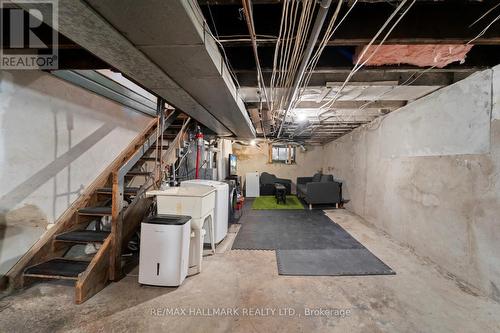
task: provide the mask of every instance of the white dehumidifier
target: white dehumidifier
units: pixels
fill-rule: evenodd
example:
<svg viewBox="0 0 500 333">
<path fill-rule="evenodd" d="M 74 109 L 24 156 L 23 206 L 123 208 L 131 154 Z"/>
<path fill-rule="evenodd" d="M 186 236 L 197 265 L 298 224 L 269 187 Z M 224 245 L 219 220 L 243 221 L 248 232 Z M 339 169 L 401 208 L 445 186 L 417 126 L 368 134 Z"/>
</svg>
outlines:
<svg viewBox="0 0 500 333">
<path fill-rule="evenodd" d="M 191 217 L 179 215 L 155 215 L 150 217 L 145 221 L 141 225 L 140 255 L 139 270 L 139 283 L 143 284 L 161 286 L 177 286 L 181 285 L 188 273 L 190 237 L 191 229 Z"/>
</svg>

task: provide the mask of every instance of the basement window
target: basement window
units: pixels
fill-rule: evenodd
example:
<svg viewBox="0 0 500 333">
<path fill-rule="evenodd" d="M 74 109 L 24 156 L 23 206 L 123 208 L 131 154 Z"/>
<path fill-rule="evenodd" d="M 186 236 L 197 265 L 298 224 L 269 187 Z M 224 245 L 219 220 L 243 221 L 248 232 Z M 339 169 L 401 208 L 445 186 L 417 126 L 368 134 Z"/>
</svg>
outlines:
<svg viewBox="0 0 500 333">
<path fill-rule="evenodd" d="M 295 164 L 295 147 L 280 145 L 273 145 L 271 149 L 271 162 L 274 163 Z"/>
</svg>

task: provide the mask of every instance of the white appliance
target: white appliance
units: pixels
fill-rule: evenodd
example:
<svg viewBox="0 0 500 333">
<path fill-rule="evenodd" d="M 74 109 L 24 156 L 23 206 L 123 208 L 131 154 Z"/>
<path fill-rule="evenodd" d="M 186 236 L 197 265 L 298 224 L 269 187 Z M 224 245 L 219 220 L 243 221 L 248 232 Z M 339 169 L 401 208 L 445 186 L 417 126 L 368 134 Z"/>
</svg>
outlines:
<svg viewBox="0 0 500 333">
<path fill-rule="evenodd" d="M 257 172 L 248 172 L 250 173 L 246 173 L 245 181 L 246 191 L 246 197 L 259 197 L 260 195 L 260 188 L 259 173 Z"/>
<path fill-rule="evenodd" d="M 181 181 L 181 187 L 194 186 L 207 186 L 215 188 L 216 192 L 215 198 L 214 221 L 214 233 L 215 243 L 219 243 L 226 237 L 228 229 L 229 214 L 229 186 L 227 183 L 218 181 L 197 179 L 193 180 Z M 210 239 L 208 234 L 206 234 L 204 240 L 205 243 L 210 243 Z"/>
<path fill-rule="evenodd" d="M 189 216 L 167 215 L 156 215 L 150 217 L 141 224 L 140 258 L 139 265 L 139 283 L 144 284 L 162 286 L 177 286 L 181 285 L 188 273 L 189 253 L 191 226 L 191 219 Z"/>
<path fill-rule="evenodd" d="M 210 243 L 211 243 L 212 253 L 215 253 L 215 240 L 213 236 L 213 219 L 215 203 L 215 196 L 216 190 L 212 187 L 205 186 L 203 187 L 172 187 L 161 190 L 148 191 L 145 196 L 156 196 L 157 204 L 157 214 L 167 214 L 186 215 L 191 216 L 191 228 L 193 232 L 190 243 L 189 260 L 189 275 L 195 274 L 201 272 L 201 266 L 203 254 L 203 240 L 206 232 L 203 228 L 206 221 L 211 236 Z"/>
</svg>

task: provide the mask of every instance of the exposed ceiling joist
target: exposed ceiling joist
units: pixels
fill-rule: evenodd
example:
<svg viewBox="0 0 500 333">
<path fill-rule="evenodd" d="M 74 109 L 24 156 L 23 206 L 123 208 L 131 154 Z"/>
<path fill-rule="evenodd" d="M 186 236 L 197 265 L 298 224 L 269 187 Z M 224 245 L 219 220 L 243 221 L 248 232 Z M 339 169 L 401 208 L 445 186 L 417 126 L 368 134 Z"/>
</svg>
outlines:
<svg viewBox="0 0 500 333">
<path fill-rule="evenodd" d="M 467 77 L 478 70 L 486 68 L 487 67 L 476 68 L 472 68 L 434 69 L 430 69 L 402 66 L 398 67 L 392 66 L 382 66 L 377 68 L 364 68 L 353 76 L 351 83 L 389 80 L 401 83 L 410 80 L 412 85 L 437 85 L 442 86 L 451 84 L 461 80 Z M 343 82 L 349 74 L 351 68 L 319 68 L 313 72 L 310 82 L 310 86 L 326 86 L 327 82 Z M 257 83 L 254 70 L 236 70 L 236 74 L 241 86 L 255 86 Z M 272 72 L 264 68 L 263 73 L 265 82 L 270 82 Z M 411 77 L 415 78 L 418 74 L 418 78 L 413 81 Z"/>
<path fill-rule="evenodd" d="M 379 101 L 357 100 L 346 100 L 348 101 L 341 100 L 337 100 L 331 108 L 336 109 L 356 109 L 360 108 L 366 104 L 370 102 L 369 109 L 391 109 L 403 107 L 407 104 L 407 100 L 401 101 L 397 101 L 387 100 Z M 296 109 L 300 109 L 302 108 L 307 109 L 318 108 L 325 103 L 324 102 L 320 103 L 312 101 L 302 101 L 297 104 Z M 257 107 L 259 103 L 247 103 L 247 108 Z"/>
<path fill-rule="evenodd" d="M 391 34 L 385 44 L 462 44 L 467 42 L 477 35 L 483 29 L 485 25 L 477 24 L 471 27 L 468 26 L 498 2 L 489 0 L 479 1 L 465 1 L 450 0 L 446 1 L 418 1 Z M 365 1 L 361 0 L 335 34 L 335 38 L 330 41 L 330 45 L 364 45 L 368 43 L 393 10 L 394 6 L 386 1 Z M 198 2 L 203 5 L 210 5 L 215 21 L 220 22 L 225 19 L 228 24 L 218 24 L 218 32 L 222 39 L 226 36 L 243 36 L 248 35 L 244 22 L 239 22 L 238 10 L 241 6 L 239 1 L 206 0 Z M 256 0 L 254 8 L 255 25 L 259 34 L 269 36 L 278 36 L 280 19 L 271 19 L 271 17 L 279 17 L 282 7 L 282 1 L 266 1 L 266 5 Z M 500 43 L 500 29 L 491 29 L 482 36 L 474 41 L 475 45 L 496 45 Z M 242 41 L 243 37 L 234 42 L 228 41 L 224 46 L 237 45 L 243 43 L 250 44 L 250 39 Z M 277 42 L 271 38 L 260 38 L 258 42 L 263 45 Z M 341 16 L 347 11 L 348 6 L 344 6 Z M 217 4 L 224 4 L 224 6 L 217 6 Z"/>
<path fill-rule="evenodd" d="M 327 43 L 305 88 L 301 90 L 299 101 L 286 117 L 280 105 L 269 112 L 256 92 L 257 85 L 255 64 L 251 60 L 251 39 L 240 14 L 240 0 L 199 0 L 211 26 L 217 26 L 220 41 L 223 45 L 242 88 L 239 91 L 251 115 L 261 106 L 265 120 L 259 128 L 257 114 L 252 117 L 259 133 L 265 128 L 275 134 L 277 124 L 284 124 L 285 139 L 303 140 L 309 143 L 323 143 L 339 137 L 359 126 L 368 123 L 377 117 L 396 110 L 415 100 L 443 87 L 464 79 L 475 72 L 497 65 L 500 58 L 500 30 L 498 26 L 479 34 L 491 20 L 483 20 L 478 24 L 470 25 L 496 4 L 498 0 L 417 0 L 384 42 L 385 48 L 379 48 L 388 53 L 372 66 L 365 66 L 351 77 L 352 70 L 362 46 L 366 46 L 402 0 L 358 0 L 348 17 Z M 264 83 L 271 86 L 275 55 L 275 48 L 279 33 L 284 0 L 253 0 L 256 33 L 253 39 L 258 45 Z M 290 94 L 281 86 L 273 88 L 274 99 Z M 468 47 L 458 56 L 458 50 L 478 35 L 472 48 Z M 340 16 L 344 15 L 350 7 L 345 5 L 341 7 Z M 274 73 L 275 77 L 284 74 L 277 66 Z M 341 0 L 351 6 L 354 1 Z M 291 41 L 281 39 L 281 43 L 285 44 Z M 330 10 L 329 19 L 334 14 Z M 375 40 L 375 46 L 381 40 Z M 422 60 L 424 54 L 427 58 Z"/>
<path fill-rule="evenodd" d="M 198 0 L 199 5 L 238 5 L 242 1 L 238 0 Z M 285 0 L 254 0 L 252 1 L 254 4 L 263 5 L 263 4 L 270 5 L 274 5 L 282 3 Z M 358 0 L 358 2 L 365 3 L 380 3 L 384 2 L 387 3 L 395 3 L 401 0 Z M 419 2 L 433 2 L 444 1 L 446 0 L 416 0 Z M 352 3 L 354 0 L 342 0 L 346 3 Z M 471 1 L 482 1 L 480 0 L 468 0 Z M 337 2 L 336 0 L 333 2 Z"/>
</svg>

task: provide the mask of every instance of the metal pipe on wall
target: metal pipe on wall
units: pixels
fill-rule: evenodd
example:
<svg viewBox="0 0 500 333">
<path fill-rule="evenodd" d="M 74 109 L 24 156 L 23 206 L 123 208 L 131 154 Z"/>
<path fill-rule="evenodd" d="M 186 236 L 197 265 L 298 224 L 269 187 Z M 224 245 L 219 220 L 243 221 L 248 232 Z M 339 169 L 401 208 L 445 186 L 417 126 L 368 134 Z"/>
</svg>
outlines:
<svg viewBox="0 0 500 333">
<path fill-rule="evenodd" d="M 199 172 L 201 167 L 200 164 L 200 160 L 202 157 L 202 150 L 204 147 L 204 142 L 203 135 L 200 129 L 198 127 L 198 131 L 195 137 L 196 141 L 196 150 L 197 148 L 196 155 L 195 174 L 195 179 L 200 179 L 200 175 Z"/>
<path fill-rule="evenodd" d="M 319 9 L 315 21 L 314 25 L 312 29 L 308 44 L 304 52 L 304 56 L 300 65 L 297 76 L 295 78 L 294 84 L 293 86 L 291 99 L 289 101 L 281 122 L 277 136 L 278 139 L 281 134 L 286 117 L 288 113 L 292 107 L 298 91 L 302 80 L 305 74 L 306 69 L 314 48 L 318 39 L 320 33 L 329 10 L 332 0 L 322 0 L 319 4 Z"/>
</svg>

